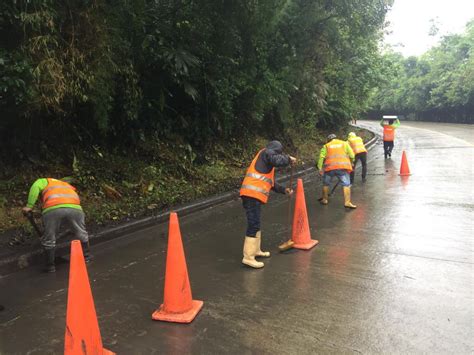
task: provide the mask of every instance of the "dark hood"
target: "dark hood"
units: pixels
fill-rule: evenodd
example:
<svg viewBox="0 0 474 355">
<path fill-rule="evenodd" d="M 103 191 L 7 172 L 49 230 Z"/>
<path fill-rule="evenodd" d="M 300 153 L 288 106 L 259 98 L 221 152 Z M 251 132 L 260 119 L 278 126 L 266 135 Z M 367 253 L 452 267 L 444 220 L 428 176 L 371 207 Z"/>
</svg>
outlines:
<svg viewBox="0 0 474 355">
<path fill-rule="evenodd" d="M 275 153 L 280 154 L 282 153 L 283 149 L 283 148 L 282 144 L 278 141 L 274 140 L 276 141 L 272 141 L 267 144 L 266 149 L 269 149 L 274 151 Z"/>
</svg>

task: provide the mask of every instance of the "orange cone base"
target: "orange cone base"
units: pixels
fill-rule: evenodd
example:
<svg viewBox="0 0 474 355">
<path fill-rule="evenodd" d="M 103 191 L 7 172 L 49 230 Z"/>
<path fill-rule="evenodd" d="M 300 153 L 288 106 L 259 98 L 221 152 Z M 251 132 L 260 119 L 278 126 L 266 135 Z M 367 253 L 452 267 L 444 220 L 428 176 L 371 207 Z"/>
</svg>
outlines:
<svg viewBox="0 0 474 355">
<path fill-rule="evenodd" d="M 103 349 L 102 354 L 105 355 L 115 355 L 117 354 L 113 352 L 104 348 Z"/>
<path fill-rule="evenodd" d="M 320 241 L 311 239 L 310 242 L 302 244 L 296 244 L 296 242 L 293 246 L 293 248 L 305 250 L 308 250 L 312 248 L 318 244 L 319 242 Z"/>
<path fill-rule="evenodd" d="M 172 313 L 166 312 L 162 310 L 163 304 L 161 305 L 159 309 L 155 311 L 152 315 L 152 319 L 161 321 L 181 323 L 188 323 L 192 322 L 203 306 L 203 301 L 197 300 L 192 300 L 192 308 L 188 311 L 184 313 Z"/>
</svg>

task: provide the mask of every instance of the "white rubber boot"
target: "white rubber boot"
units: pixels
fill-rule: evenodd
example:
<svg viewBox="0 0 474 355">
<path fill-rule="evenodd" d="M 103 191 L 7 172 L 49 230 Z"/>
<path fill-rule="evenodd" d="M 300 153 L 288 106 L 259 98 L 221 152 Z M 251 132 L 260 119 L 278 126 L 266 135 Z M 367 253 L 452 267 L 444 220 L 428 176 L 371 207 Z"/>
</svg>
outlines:
<svg viewBox="0 0 474 355">
<path fill-rule="evenodd" d="M 261 231 L 259 231 L 256 233 L 256 237 L 258 241 L 257 246 L 258 246 L 257 250 L 256 257 L 270 257 L 270 252 L 268 251 L 262 251 L 261 248 Z"/>
<path fill-rule="evenodd" d="M 258 239 L 255 237 L 250 237 L 246 236 L 245 238 L 243 250 L 243 256 L 242 263 L 253 268 L 260 268 L 264 267 L 264 263 L 255 260 L 258 244 Z"/>
</svg>

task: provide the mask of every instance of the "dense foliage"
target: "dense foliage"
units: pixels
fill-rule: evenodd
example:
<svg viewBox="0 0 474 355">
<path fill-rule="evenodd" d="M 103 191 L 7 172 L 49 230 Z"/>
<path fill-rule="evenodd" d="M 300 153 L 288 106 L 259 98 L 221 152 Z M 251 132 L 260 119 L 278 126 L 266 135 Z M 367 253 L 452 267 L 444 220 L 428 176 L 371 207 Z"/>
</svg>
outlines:
<svg viewBox="0 0 474 355">
<path fill-rule="evenodd" d="M 411 57 L 405 58 L 394 52 L 384 53 L 382 67 L 386 76 L 371 98 L 374 116 L 378 116 L 382 113 L 396 113 L 405 115 L 409 118 L 420 120 L 474 123 L 474 20 L 467 24 L 465 34 L 445 36 L 438 46 L 434 47 L 420 57 Z"/>
<path fill-rule="evenodd" d="M 179 139 L 194 158 L 194 151 L 203 151 L 216 141 L 264 130 L 269 136 L 288 127 L 307 124 L 320 127 L 334 127 L 367 109 L 367 95 L 378 80 L 373 68 L 378 59 L 377 45 L 386 12 L 393 0 L 193 0 L 5 0 L 0 3 L 0 92 L 2 159 L 12 161 L 38 154 L 43 158 L 50 152 L 60 152 L 72 160 L 76 145 L 132 150 L 143 142 Z"/>
</svg>

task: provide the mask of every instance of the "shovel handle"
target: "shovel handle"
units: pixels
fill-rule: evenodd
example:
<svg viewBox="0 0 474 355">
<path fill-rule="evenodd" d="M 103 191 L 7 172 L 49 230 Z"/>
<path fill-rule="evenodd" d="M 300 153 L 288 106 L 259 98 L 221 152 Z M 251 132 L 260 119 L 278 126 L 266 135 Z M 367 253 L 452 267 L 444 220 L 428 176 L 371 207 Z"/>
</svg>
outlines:
<svg viewBox="0 0 474 355">
<path fill-rule="evenodd" d="M 291 206 L 292 194 L 290 194 L 289 197 L 288 217 L 288 229 L 289 239 L 287 240 L 291 240 Z M 289 188 L 291 189 L 293 185 L 294 166 L 295 165 L 291 165 L 290 177 Z"/>
<path fill-rule="evenodd" d="M 335 190 L 338 186 L 340 183 L 339 179 L 332 189 L 329 194 L 329 196 L 333 196 L 331 195 L 333 194 Z"/>
<path fill-rule="evenodd" d="M 42 232 L 34 219 L 32 211 L 30 211 L 23 214 L 25 215 L 25 216 L 28 220 L 32 226 L 35 230 L 39 237 L 42 237 Z"/>
</svg>

